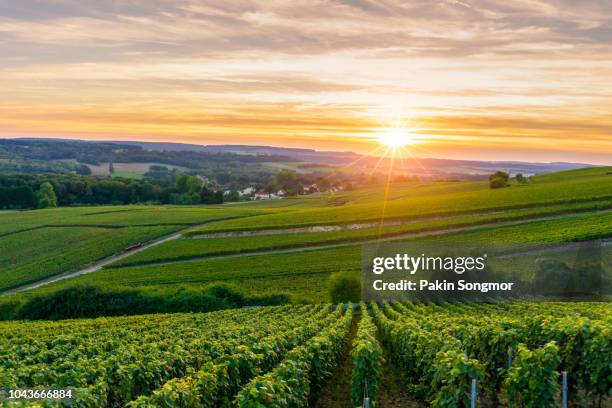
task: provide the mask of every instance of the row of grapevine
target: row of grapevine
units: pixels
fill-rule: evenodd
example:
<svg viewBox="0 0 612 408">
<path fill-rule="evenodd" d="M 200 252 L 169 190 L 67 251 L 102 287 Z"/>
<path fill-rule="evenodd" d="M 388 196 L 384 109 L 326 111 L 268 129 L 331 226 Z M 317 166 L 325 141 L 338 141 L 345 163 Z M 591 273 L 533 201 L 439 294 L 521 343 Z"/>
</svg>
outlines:
<svg viewBox="0 0 612 408">
<path fill-rule="evenodd" d="M 265 406 L 276 407 L 308 407 L 310 394 L 317 392 L 331 374 L 339 358 L 344 344 L 348 339 L 353 315 L 350 306 L 344 317 L 310 340 L 304 345 L 293 349 L 274 371 L 254 379 L 238 394 L 236 405 L 241 408 L 256 408 Z"/>
<path fill-rule="evenodd" d="M 581 392 L 586 397 L 598 398 L 608 395 L 612 386 L 610 376 L 611 371 L 612 341 L 611 320 L 607 317 L 601 303 L 587 306 L 577 304 L 565 304 L 561 307 L 542 304 L 534 304 L 518 303 L 516 308 L 508 309 L 500 313 L 490 309 L 487 316 L 476 317 L 472 313 L 461 315 L 455 315 L 452 321 L 458 324 L 451 334 L 460 339 L 468 352 L 487 363 L 488 370 L 498 391 L 502 381 L 501 374 L 505 373 L 503 369 L 510 353 L 517 349 L 519 344 L 523 344 L 532 349 L 540 348 L 551 341 L 557 342 L 560 361 L 558 369 L 572 374 L 572 381 L 570 385 L 570 399 L 576 399 Z M 423 323 L 434 329 L 445 324 L 444 311 L 435 318 Z M 585 316 L 590 308 L 597 318 L 590 319 Z M 572 313 L 568 310 L 570 305 L 579 310 Z M 559 314 L 557 308 L 566 310 L 564 314 Z M 481 306 L 481 310 L 488 310 L 487 306 Z M 601 310 L 601 314 L 597 317 L 596 310 Z M 554 312 L 546 312 L 549 308 Z"/>
<path fill-rule="evenodd" d="M 170 380 L 187 376 L 224 356 L 236 356 L 261 343 L 262 338 L 275 335 L 282 344 L 295 332 L 302 333 L 304 326 L 325 322 L 330 309 L 317 306 L 285 306 L 285 307 L 227 311 L 201 314 L 151 316 L 119 319 L 101 319 L 55 323 L 11 323 L 11 333 L 0 338 L 0 378 L 5 385 L 16 388 L 46 386 L 77 388 L 77 406 L 119 406 L 142 395 L 149 395 Z M 71 330 L 58 335 L 65 326 Z M 311 332 L 316 333 L 320 326 L 315 326 Z"/>
<path fill-rule="evenodd" d="M 383 313 L 376 304 L 372 304 L 372 314 L 381 334 L 383 340 L 411 387 L 410 391 L 419 399 L 425 400 L 435 407 L 464 406 L 469 406 L 470 401 L 465 386 L 474 378 L 482 381 L 485 377 L 484 368 L 480 362 L 468 356 L 462 349 L 460 341 L 441 332 L 424 330 L 418 320 L 401 319 L 398 313 L 385 304 Z M 385 313 L 389 314 L 392 318 L 388 317 Z"/>
<path fill-rule="evenodd" d="M 513 401 L 520 406 L 541 406 L 544 397 L 550 404 L 557 396 L 560 370 L 571 372 L 569 398 L 576 403 L 588 400 L 603 400 L 609 396 L 611 389 L 612 336 L 609 315 L 602 304 L 574 305 L 574 313 L 569 315 L 570 304 L 554 305 L 518 302 L 486 305 L 462 304 L 401 304 L 383 305 L 385 317 L 411 332 L 412 338 L 423 332 L 438 336 L 444 336 L 468 357 L 478 362 L 483 371 L 485 381 L 480 383 L 491 399 L 495 401 L 502 395 L 509 402 Z M 557 313 L 559 309 L 566 310 L 564 314 Z M 533 361 L 539 361 L 538 366 L 534 368 Z M 463 385 L 464 391 L 468 386 L 467 380 Z M 596 318 L 590 319 L 585 315 L 591 315 Z M 514 361 L 510 368 L 512 357 Z"/>
<path fill-rule="evenodd" d="M 377 329 L 368 312 L 366 304 L 362 302 L 360 305 L 361 318 L 357 332 L 352 344 L 352 358 L 353 366 L 351 390 L 352 401 L 355 406 L 362 406 L 366 395 L 369 398 L 370 406 L 375 407 L 377 399 L 377 391 L 381 375 L 381 369 L 383 361 L 383 350 L 377 339 Z"/>
<path fill-rule="evenodd" d="M 350 337 L 353 309 L 323 305 L 295 305 L 219 311 L 205 314 L 156 315 L 49 322 L 0 322 L 0 383 L 11 388 L 73 388 L 77 392 L 71 406 L 148 408 L 157 407 L 306 407 L 335 368 Z M 402 374 L 409 392 L 414 398 L 435 407 L 465 407 L 471 405 L 470 386 L 473 378 L 477 380 L 479 400 L 517 407 L 542 407 L 554 405 L 559 401 L 561 372 L 568 372 L 568 400 L 575 406 L 609 404 L 612 387 L 612 317 L 608 303 L 531 303 L 527 302 L 479 303 L 384 303 L 360 304 L 361 319 L 350 345 L 352 369 L 350 396 L 354 405 L 361 405 L 366 389 L 372 407 L 377 404 L 383 364 L 383 348 Z M 57 406 L 57 402 L 47 401 L 34 406 Z"/>
<path fill-rule="evenodd" d="M 198 371 L 181 378 L 176 378 L 169 381 L 149 396 L 142 396 L 127 405 L 133 408 L 153 407 L 214 407 L 226 405 L 230 402 L 241 387 L 253 378 L 272 369 L 283 358 L 287 352 L 303 343 L 330 325 L 337 321 L 341 313 L 341 308 L 337 308 L 335 312 L 323 318 L 317 314 L 304 319 L 301 326 L 270 334 L 249 345 L 240 345 L 233 353 L 221 356 L 215 359 Z"/>
</svg>

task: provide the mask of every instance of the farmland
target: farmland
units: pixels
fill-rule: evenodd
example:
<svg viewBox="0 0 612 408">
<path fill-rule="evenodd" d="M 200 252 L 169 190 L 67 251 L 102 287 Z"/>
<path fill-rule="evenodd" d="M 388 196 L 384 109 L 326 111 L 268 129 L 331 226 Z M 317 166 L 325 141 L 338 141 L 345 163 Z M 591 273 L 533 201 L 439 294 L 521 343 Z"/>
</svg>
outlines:
<svg viewBox="0 0 612 408">
<path fill-rule="evenodd" d="M 568 399 L 575 406 L 604 406 L 609 403 L 612 317 L 606 303 L 533 303 L 517 301 L 498 303 L 377 303 L 331 306 L 330 279 L 339 270 L 358 277 L 363 244 L 387 242 L 401 244 L 509 243 L 526 244 L 559 244 L 612 238 L 612 181 L 605 167 L 534 177 L 531 182 L 493 191 L 483 182 L 413 182 L 393 184 L 388 192 L 381 186 L 277 200 L 214 206 L 107 206 L 0 212 L 0 291 L 58 276 L 68 278 L 0 298 L 0 316 L 6 319 L 82 319 L 51 321 L 0 321 L 0 379 L 13 388 L 70 387 L 78 407 L 204 407 L 319 406 L 325 408 L 361 405 L 366 381 L 370 401 L 382 408 L 401 406 L 469 407 L 471 381 L 476 380 L 479 404 L 546 407 L 562 398 L 561 372 L 569 373 Z M 493 262 L 521 269 L 532 280 L 537 272 L 529 258 L 520 253 Z M 105 258 L 106 266 L 72 278 L 69 274 Z M 115 256 L 134 243 L 144 244 L 171 237 L 163 242 Z M 612 261 L 606 254 L 601 265 L 610 269 Z M 574 255 L 569 252 L 559 258 L 572 263 Z"/>
<path fill-rule="evenodd" d="M 471 381 L 477 381 L 479 402 L 495 401 L 516 406 L 550 406 L 561 399 L 560 372 L 568 372 L 570 380 L 567 397 L 572 404 L 604 404 L 610 387 L 610 311 L 604 304 L 582 303 L 577 304 L 508 302 L 497 304 L 431 304 L 405 303 L 361 304 L 360 317 L 354 315 L 352 307 L 323 305 L 270 307 L 223 311 L 204 314 L 175 314 L 54 322 L 0 322 L 0 378 L 10 387 L 70 387 L 74 403 L 83 407 L 113 406 L 147 407 L 287 406 L 306 407 L 315 402 L 333 376 L 340 374 L 343 365 L 349 365 L 349 386 L 337 398 L 361 405 L 366 378 L 370 402 L 384 401 L 386 378 L 381 378 L 382 350 L 404 374 L 401 379 L 409 399 L 436 407 L 469 406 Z M 359 328 L 351 342 L 351 325 Z M 342 357 L 344 347 L 350 350 L 349 358 Z M 74 348 L 84 342 L 88 349 Z"/>
<path fill-rule="evenodd" d="M 187 284 L 196 285 L 207 284 L 221 281 L 242 287 L 249 292 L 266 293 L 277 291 L 292 293 L 301 298 L 317 299 L 325 295 L 326 282 L 330 274 L 339 270 L 359 271 L 360 267 L 360 244 L 346 244 L 335 248 L 315 249 L 304 248 L 297 251 L 286 250 L 273 253 L 249 254 L 235 257 L 231 256 L 158 265 L 154 264 L 117 268 L 109 268 L 73 279 L 53 284 L 42 290 L 48 291 L 76 283 L 84 283 L 100 285 L 122 285 L 133 286 Z M 469 232 L 458 232 L 419 238 L 419 242 L 446 242 L 451 243 L 463 240 L 469 242 L 505 242 L 510 243 L 533 242 L 564 242 L 609 237 L 611 232 L 612 213 L 603 214 L 587 214 L 551 220 L 533 220 L 515 225 L 483 227 Z M 303 279 L 309 284 L 300 287 L 295 284 Z M 269 237 L 254 237 L 249 239 L 255 240 Z M 230 238 L 234 240 L 239 240 L 244 238 Z M 396 242 L 409 239 L 405 237 Z M 279 236 L 270 236 L 276 240 Z"/>
<path fill-rule="evenodd" d="M 92 273 L 58 282 L 24 293 L 24 297 L 50 292 L 77 284 L 87 284 L 111 287 L 200 286 L 223 282 L 253 295 L 283 293 L 299 300 L 326 299 L 327 280 L 331 273 L 343 270 L 358 271 L 360 244 L 383 240 L 397 242 L 454 242 L 464 240 L 475 242 L 569 242 L 611 237 L 612 182 L 608 168 L 597 168 L 537 176 L 531 183 L 493 191 L 482 182 L 414 182 L 394 184 L 388 194 L 388 203 L 383 205 L 384 189 L 379 187 L 333 193 L 321 193 L 304 197 L 212 207 L 132 206 L 82 207 L 0 213 L 5 222 L 0 227 L 0 282 L 0 291 L 78 269 L 118 252 L 133 242 L 146 242 L 180 231 L 183 236 L 128 256 Z M 23 241 L 37 244 L 22 246 Z M 386 214 L 381 224 L 383 206 Z"/>
<path fill-rule="evenodd" d="M 280 214 L 265 215 L 251 220 L 230 220 L 202 228 L 201 231 L 227 231 L 283 228 L 299 226 L 338 224 L 343 224 L 359 221 L 379 221 L 383 212 L 385 220 L 406 219 L 466 213 L 487 210 L 503 210 L 590 201 L 609 200 L 612 196 L 612 183 L 606 169 L 602 168 L 598 173 L 589 172 L 589 176 L 580 177 L 580 171 L 569 172 L 566 179 L 556 179 L 513 188 L 490 190 L 484 182 L 458 183 L 450 187 L 448 191 L 436 183 L 414 184 L 409 183 L 397 187 L 397 192 L 391 195 L 386 202 L 381 198 L 385 196 L 383 191 L 365 191 L 349 192 L 345 195 L 331 198 L 328 206 L 321 208 L 305 208 Z M 377 201 L 367 202 L 372 195 L 378 197 Z M 364 200 L 359 199 L 363 192 Z"/>
<path fill-rule="evenodd" d="M 252 215 L 253 211 L 238 209 L 216 209 L 129 206 L 125 207 L 65 208 L 25 212 L 0 212 L 0 290 L 4 290 L 83 267 L 93 262 L 121 251 L 128 245 L 139 242 L 147 242 L 164 235 L 215 220 L 234 217 Z"/>
</svg>

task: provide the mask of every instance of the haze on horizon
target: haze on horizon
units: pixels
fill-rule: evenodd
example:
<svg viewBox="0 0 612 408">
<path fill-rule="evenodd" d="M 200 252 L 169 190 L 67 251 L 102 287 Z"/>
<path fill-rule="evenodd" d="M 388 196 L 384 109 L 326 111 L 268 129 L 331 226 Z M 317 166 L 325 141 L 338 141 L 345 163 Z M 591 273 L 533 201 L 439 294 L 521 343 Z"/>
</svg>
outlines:
<svg viewBox="0 0 612 408">
<path fill-rule="evenodd" d="M 379 147 L 378 136 L 397 124 L 415 141 L 406 147 L 412 156 L 485 160 L 568 161 L 612 164 L 612 2 L 603 0 L 426 0 L 404 1 L 207 0 L 147 1 L 44 0 L 0 1 L 0 137 L 54 137 L 107 140 L 133 140 L 212 144 L 242 144 L 299 147 L 367 153 Z"/>
</svg>

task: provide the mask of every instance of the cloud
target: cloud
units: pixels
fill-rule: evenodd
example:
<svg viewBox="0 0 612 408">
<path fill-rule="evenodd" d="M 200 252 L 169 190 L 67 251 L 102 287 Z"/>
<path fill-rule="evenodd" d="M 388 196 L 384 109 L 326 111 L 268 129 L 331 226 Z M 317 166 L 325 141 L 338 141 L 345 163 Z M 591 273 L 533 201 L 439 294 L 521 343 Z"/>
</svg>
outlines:
<svg viewBox="0 0 612 408">
<path fill-rule="evenodd" d="M 443 137 L 524 137 L 541 147 L 562 133 L 564 139 L 578 133 L 587 144 L 604 146 L 602 139 L 609 135 L 612 98 L 607 89 L 612 77 L 612 2 L 592 0 L 435 0 L 243 0 L 171 1 L 24 0 L 19 2 L 0 2 L 0 86 L 4 90 L 0 124 L 17 132 L 35 129 L 57 132 L 102 127 L 108 132 L 181 134 L 186 135 L 218 133 L 247 136 L 251 133 L 300 134 L 321 139 L 327 136 L 366 135 L 394 116 L 404 116 Z"/>
</svg>

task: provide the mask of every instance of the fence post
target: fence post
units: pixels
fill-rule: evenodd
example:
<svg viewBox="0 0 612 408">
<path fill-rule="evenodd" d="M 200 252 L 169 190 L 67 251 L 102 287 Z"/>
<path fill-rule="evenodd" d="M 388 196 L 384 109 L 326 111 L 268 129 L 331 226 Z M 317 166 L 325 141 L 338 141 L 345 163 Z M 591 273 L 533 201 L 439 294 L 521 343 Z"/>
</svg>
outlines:
<svg viewBox="0 0 612 408">
<path fill-rule="evenodd" d="M 567 408 L 568 406 L 568 374 L 565 370 L 562 373 L 562 408 Z"/>
<path fill-rule="evenodd" d="M 368 389 L 368 385 L 367 378 L 365 378 L 364 396 L 363 401 L 363 408 L 370 408 L 369 394 Z"/>
<path fill-rule="evenodd" d="M 476 408 L 477 392 L 477 381 L 476 379 L 472 379 L 471 388 L 471 408 Z"/>
<path fill-rule="evenodd" d="M 512 367 L 513 360 L 512 355 L 512 348 L 510 348 L 508 355 L 508 369 L 509 371 Z M 512 408 L 512 402 L 510 401 L 508 401 L 508 408 Z"/>
</svg>

